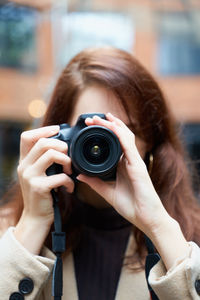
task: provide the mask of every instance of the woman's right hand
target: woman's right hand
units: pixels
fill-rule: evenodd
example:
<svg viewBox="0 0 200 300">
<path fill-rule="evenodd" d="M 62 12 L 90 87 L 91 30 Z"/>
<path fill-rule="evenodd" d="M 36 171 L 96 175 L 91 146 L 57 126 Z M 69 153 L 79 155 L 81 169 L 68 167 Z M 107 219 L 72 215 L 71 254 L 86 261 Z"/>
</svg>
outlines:
<svg viewBox="0 0 200 300">
<path fill-rule="evenodd" d="M 74 182 L 68 175 L 72 173 L 71 166 L 71 160 L 67 154 L 68 147 L 65 142 L 55 139 L 49 139 L 48 137 L 52 136 L 58 133 L 59 129 L 59 126 L 49 126 L 23 132 L 21 136 L 20 149 L 20 158 L 19 165 L 17 170 L 24 203 L 24 209 L 20 221 L 16 227 L 15 234 L 19 240 L 23 240 L 22 233 L 23 230 L 27 231 L 26 238 L 29 231 L 29 235 L 35 228 L 42 230 L 44 227 L 44 235 L 47 235 L 54 218 L 51 191 L 53 189 L 61 186 L 65 186 L 68 192 L 72 193 L 74 189 Z M 54 163 L 57 163 L 63 166 L 63 173 L 47 176 L 46 173 L 46 169 Z"/>
</svg>

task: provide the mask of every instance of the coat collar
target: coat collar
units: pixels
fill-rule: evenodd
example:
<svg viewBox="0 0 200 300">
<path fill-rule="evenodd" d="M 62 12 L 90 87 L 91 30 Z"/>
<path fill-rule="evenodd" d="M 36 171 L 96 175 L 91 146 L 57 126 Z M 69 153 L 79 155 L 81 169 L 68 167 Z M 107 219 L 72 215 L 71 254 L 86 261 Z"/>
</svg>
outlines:
<svg viewBox="0 0 200 300">
<path fill-rule="evenodd" d="M 117 289 L 116 294 L 115 300 L 131 300 L 135 299 L 140 300 L 145 300 L 149 299 L 149 294 L 146 282 L 145 275 L 144 271 L 134 272 L 130 270 L 125 264 L 122 268 Z M 64 259 L 63 266 L 63 300 L 78 300 L 78 292 L 76 280 L 75 275 L 75 271 L 73 258 L 73 254 L 71 253 Z M 132 255 L 135 250 L 135 241 L 132 233 L 128 242 L 127 248 L 125 254 L 126 257 Z M 51 299 L 51 284 L 52 276 L 50 280 L 49 280 L 45 295 L 45 299 Z M 47 253 L 42 253 L 51 258 L 55 258 L 54 254 L 50 251 L 44 251 Z"/>
<path fill-rule="evenodd" d="M 149 299 L 149 292 L 147 286 L 144 270 L 140 271 L 136 271 L 134 272 L 132 271 L 124 264 L 121 271 L 120 277 L 115 300 L 131 300 L 135 299 L 140 300 L 145 300 Z M 136 246 L 135 241 L 133 234 L 131 234 L 129 240 L 125 254 L 125 257 L 131 256 L 135 251 Z"/>
</svg>

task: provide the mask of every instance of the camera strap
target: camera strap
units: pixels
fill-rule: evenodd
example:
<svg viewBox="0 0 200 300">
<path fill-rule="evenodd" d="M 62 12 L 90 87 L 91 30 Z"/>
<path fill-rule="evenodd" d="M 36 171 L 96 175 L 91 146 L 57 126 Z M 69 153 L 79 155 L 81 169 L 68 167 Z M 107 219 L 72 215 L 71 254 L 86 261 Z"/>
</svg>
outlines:
<svg viewBox="0 0 200 300">
<path fill-rule="evenodd" d="M 55 230 L 52 234 L 52 249 L 56 256 L 56 259 L 53 270 L 52 289 L 52 295 L 54 298 L 54 300 L 61 300 L 63 293 L 63 270 L 62 253 L 65 252 L 66 248 L 66 236 L 65 232 L 62 232 L 62 224 L 60 210 L 58 204 L 58 199 L 59 201 L 57 194 L 54 189 L 51 192 L 53 198 L 54 218 L 54 226 Z"/>
<path fill-rule="evenodd" d="M 146 255 L 145 268 L 145 275 L 149 291 L 151 298 L 151 300 L 159 300 L 159 299 L 153 290 L 148 281 L 149 274 L 152 267 L 160 260 L 160 256 L 159 255 L 156 251 L 154 246 L 150 239 L 145 235 L 145 242 L 148 253 L 147 257 Z"/>
</svg>

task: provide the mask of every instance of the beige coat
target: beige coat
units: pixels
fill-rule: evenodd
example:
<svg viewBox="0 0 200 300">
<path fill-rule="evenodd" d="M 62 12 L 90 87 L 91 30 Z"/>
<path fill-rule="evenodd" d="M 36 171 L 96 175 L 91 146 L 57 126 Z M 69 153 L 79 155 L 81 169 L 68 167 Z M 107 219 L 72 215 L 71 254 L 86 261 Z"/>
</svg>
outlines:
<svg viewBox="0 0 200 300">
<path fill-rule="evenodd" d="M 53 266 L 55 257 L 53 253 L 45 247 L 42 251 L 41 256 L 35 256 L 29 253 L 15 238 L 13 234 L 14 227 L 10 227 L 0 240 L 0 300 L 9 300 L 11 294 L 19 291 L 19 282 L 23 279 L 28 277 L 32 279 L 34 283 L 34 287 L 32 292 L 24 297 L 25 300 L 53 300 L 51 293 L 51 273 Z M 198 290 L 195 289 L 195 283 L 200 277 L 200 248 L 194 243 L 190 241 L 191 249 L 191 253 L 190 257 L 184 258 L 178 262 L 167 274 L 165 268 L 161 260 L 151 271 L 149 281 L 160 300 L 199 300 Z M 144 272 L 132 273 L 125 267 L 123 267 L 121 273 L 115 300 L 148 300 L 150 299 L 145 278 Z M 72 253 L 64 260 L 63 273 L 64 282 L 63 300 L 78 300 L 77 288 L 76 283 Z M 131 237 L 126 252 L 126 256 L 132 249 L 133 241 Z M 96 299 L 87 299 L 94 300 Z"/>
</svg>

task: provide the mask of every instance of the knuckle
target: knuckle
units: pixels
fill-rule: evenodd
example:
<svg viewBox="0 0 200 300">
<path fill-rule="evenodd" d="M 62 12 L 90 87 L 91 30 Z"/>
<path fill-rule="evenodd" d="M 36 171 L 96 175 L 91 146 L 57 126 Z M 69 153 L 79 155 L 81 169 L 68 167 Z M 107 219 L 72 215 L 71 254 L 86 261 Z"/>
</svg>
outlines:
<svg viewBox="0 0 200 300">
<path fill-rule="evenodd" d="M 46 151 L 47 155 L 51 156 L 55 154 L 55 150 L 51 148 Z"/>
<path fill-rule="evenodd" d="M 67 182 L 69 177 L 68 176 L 67 174 L 63 173 L 61 173 L 60 176 L 60 180 L 64 182 Z"/>
<path fill-rule="evenodd" d="M 35 194 L 41 194 L 43 193 L 45 188 L 43 184 L 42 186 L 40 180 L 37 179 L 39 178 L 32 178 L 30 181 L 31 192 Z"/>
<path fill-rule="evenodd" d="M 22 131 L 20 138 L 22 143 L 26 142 L 30 139 L 29 132 L 30 131 L 24 131 L 23 133 Z"/>
<path fill-rule="evenodd" d="M 69 176 L 67 174 L 63 173 L 61 175 L 61 180 L 64 182 L 62 183 L 69 184 L 71 180 Z"/>
<path fill-rule="evenodd" d="M 48 149 L 46 152 L 47 159 L 51 161 L 51 160 L 57 156 L 57 154 L 55 150 L 53 149 Z"/>
<path fill-rule="evenodd" d="M 40 148 L 44 148 L 44 150 L 47 146 L 47 139 L 43 137 L 42 137 L 38 140 L 38 144 Z"/>
<path fill-rule="evenodd" d="M 56 139 L 57 143 L 59 143 L 59 144 L 63 151 L 67 151 L 68 149 L 68 144 L 66 142 L 59 140 Z"/>
<path fill-rule="evenodd" d="M 72 193 L 74 189 L 74 182 L 68 177 L 67 179 L 66 177 L 64 184 L 67 189 L 68 192 Z"/>
<path fill-rule="evenodd" d="M 20 163 L 17 167 L 17 174 L 20 175 L 22 174 L 23 170 L 23 168 L 21 164 Z"/>
<path fill-rule="evenodd" d="M 66 154 L 66 157 L 67 165 L 71 166 L 72 162 L 72 159 L 68 156 Z"/>
<path fill-rule="evenodd" d="M 67 152 L 68 148 L 68 147 L 67 143 L 64 142 L 60 140 L 56 139 L 51 139 L 43 137 L 38 140 L 39 147 L 45 151 L 46 150 L 55 148 L 56 149 L 59 151 L 63 152 Z"/>
<path fill-rule="evenodd" d="M 27 169 L 25 170 L 23 170 L 21 174 L 22 179 L 25 181 L 29 181 L 30 175 L 29 174 L 29 170 Z"/>
<path fill-rule="evenodd" d="M 118 125 L 114 122 L 111 122 L 109 125 L 111 130 L 114 131 L 115 131 L 117 126 L 115 125 Z"/>
</svg>

